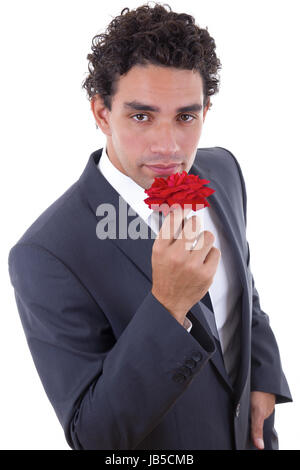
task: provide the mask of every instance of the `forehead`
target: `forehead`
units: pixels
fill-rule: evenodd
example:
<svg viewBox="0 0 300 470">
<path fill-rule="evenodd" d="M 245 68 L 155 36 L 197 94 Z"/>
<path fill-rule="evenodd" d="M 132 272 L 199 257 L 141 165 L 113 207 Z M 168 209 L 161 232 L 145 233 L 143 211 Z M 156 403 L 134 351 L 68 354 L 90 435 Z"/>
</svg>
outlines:
<svg viewBox="0 0 300 470">
<path fill-rule="evenodd" d="M 138 65 L 133 67 L 125 74 L 120 77 L 118 81 L 116 94 L 114 100 L 123 107 L 124 103 L 135 101 L 152 104 L 158 107 L 163 105 L 173 103 L 173 107 L 176 108 L 186 105 L 188 102 L 203 101 L 203 86 L 202 79 L 198 71 L 186 70 L 182 70 L 171 67 L 164 67 L 151 65 L 143 66 Z"/>
</svg>

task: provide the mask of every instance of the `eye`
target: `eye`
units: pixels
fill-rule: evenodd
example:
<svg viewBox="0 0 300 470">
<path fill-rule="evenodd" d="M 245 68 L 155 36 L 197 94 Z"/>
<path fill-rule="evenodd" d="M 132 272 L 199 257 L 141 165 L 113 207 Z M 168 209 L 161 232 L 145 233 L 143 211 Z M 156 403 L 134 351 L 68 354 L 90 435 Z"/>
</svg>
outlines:
<svg viewBox="0 0 300 470">
<path fill-rule="evenodd" d="M 195 118 L 195 117 L 189 114 L 183 114 L 180 116 L 187 116 L 193 118 L 192 120 L 196 119 Z M 183 122 L 191 122 L 191 120 L 187 121 L 188 120 L 183 120 Z"/>
<path fill-rule="evenodd" d="M 141 113 L 137 114 L 131 117 L 134 118 L 138 116 L 148 116 L 146 114 Z M 145 122 L 143 119 L 143 121 L 138 119 L 137 118 L 137 122 Z"/>
</svg>

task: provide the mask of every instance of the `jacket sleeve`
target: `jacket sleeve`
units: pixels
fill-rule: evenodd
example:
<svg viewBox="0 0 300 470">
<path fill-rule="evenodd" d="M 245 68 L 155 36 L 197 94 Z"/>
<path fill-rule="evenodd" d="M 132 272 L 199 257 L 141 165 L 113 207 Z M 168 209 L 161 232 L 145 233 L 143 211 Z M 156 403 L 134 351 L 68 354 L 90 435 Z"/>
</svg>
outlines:
<svg viewBox="0 0 300 470">
<path fill-rule="evenodd" d="M 292 402 L 292 398 L 286 378 L 282 368 L 279 350 L 274 334 L 270 326 L 269 316 L 261 309 L 259 295 L 257 291 L 252 273 L 251 272 L 252 286 L 252 315 L 251 368 L 251 391 L 260 391 L 276 394 L 276 404 L 288 402 Z M 250 252 L 248 243 L 248 261 L 250 258 Z"/>
<path fill-rule="evenodd" d="M 282 368 L 279 350 L 275 337 L 270 325 L 269 316 L 261 309 L 259 295 L 255 285 L 254 277 L 250 270 L 250 251 L 249 244 L 247 241 L 248 250 L 247 261 L 247 265 L 251 275 L 252 289 L 252 328 L 251 351 L 251 391 L 262 391 L 268 393 L 273 393 L 276 397 L 276 403 L 292 402 L 292 398 L 286 378 Z M 235 157 L 229 152 L 236 164 L 239 174 L 241 182 L 243 197 L 243 205 L 245 225 L 245 230 L 247 225 L 247 196 L 245 183 L 240 165 Z"/>
<path fill-rule="evenodd" d="M 214 342 L 198 322 L 202 332 L 197 340 L 176 320 L 149 291 L 119 337 L 115 338 L 110 324 L 104 312 L 77 276 L 64 263 L 45 248 L 33 243 L 17 243 L 9 252 L 9 271 L 19 314 L 33 360 L 46 393 L 64 430 L 66 439 L 71 449 L 134 449 L 159 423 L 201 370 L 215 351 Z"/>
</svg>

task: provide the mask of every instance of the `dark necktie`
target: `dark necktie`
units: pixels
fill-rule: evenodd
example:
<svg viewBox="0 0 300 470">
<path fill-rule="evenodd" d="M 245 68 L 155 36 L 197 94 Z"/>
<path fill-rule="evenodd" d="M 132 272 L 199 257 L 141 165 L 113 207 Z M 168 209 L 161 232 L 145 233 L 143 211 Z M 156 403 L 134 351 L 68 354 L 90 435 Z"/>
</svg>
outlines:
<svg viewBox="0 0 300 470">
<path fill-rule="evenodd" d="M 208 309 L 203 312 L 206 319 L 213 333 L 215 339 L 220 343 L 220 339 L 219 336 L 213 308 L 209 292 L 208 290 L 204 297 L 200 300 Z"/>
<path fill-rule="evenodd" d="M 202 301 L 213 313 L 213 308 L 211 300 L 209 293 L 209 291 L 207 291 L 207 292 L 203 298 L 201 299 L 201 303 Z"/>
<path fill-rule="evenodd" d="M 208 290 L 204 297 L 199 301 L 207 307 L 207 308 L 202 307 L 203 314 L 213 334 L 214 338 L 220 342 L 217 326 L 215 319 L 215 316 L 211 300 L 209 293 L 209 291 Z"/>
<path fill-rule="evenodd" d="M 224 359 L 220 341 L 219 337 L 216 323 L 215 318 L 215 316 L 211 300 L 209 293 L 209 290 L 205 295 L 201 300 L 201 301 L 209 310 L 209 312 L 205 310 L 205 315 L 206 319 L 210 326 L 211 322 L 213 322 L 215 326 L 214 333 L 214 340 L 222 358 L 224 366 L 225 367 Z M 211 318 L 208 316 L 211 315 Z"/>
</svg>

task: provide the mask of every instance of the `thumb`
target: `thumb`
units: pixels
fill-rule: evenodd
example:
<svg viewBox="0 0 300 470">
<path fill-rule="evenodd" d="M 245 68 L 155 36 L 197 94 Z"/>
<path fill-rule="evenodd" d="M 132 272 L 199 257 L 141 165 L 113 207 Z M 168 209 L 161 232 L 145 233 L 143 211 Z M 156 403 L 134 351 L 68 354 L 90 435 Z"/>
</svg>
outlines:
<svg viewBox="0 0 300 470">
<path fill-rule="evenodd" d="M 263 415 L 262 415 L 258 413 L 253 413 L 251 423 L 252 440 L 254 445 L 259 449 L 262 450 L 264 449 L 263 432 L 264 419 Z"/>
</svg>

